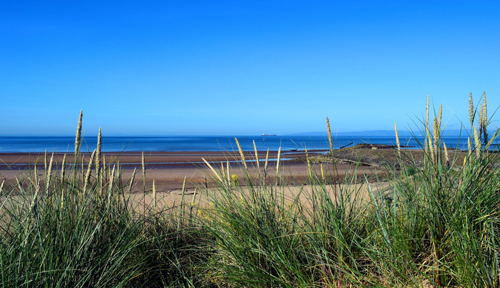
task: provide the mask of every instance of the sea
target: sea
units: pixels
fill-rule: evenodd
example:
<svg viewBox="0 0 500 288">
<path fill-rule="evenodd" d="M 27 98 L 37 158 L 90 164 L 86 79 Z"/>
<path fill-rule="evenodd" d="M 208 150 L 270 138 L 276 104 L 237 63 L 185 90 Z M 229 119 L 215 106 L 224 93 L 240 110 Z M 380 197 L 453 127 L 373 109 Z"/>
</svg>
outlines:
<svg viewBox="0 0 500 288">
<path fill-rule="evenodd" d="M 302 150 L 306 149 L 311 150 L 329 149 L 329 142 L 327 136 L 276 136 L 164 136 L 102 137 L 102 152 L 131 152 L 142 151 L 146 152 L 209 151 L 237 151 L 237 146 L 235 140 L 237 138 L 243 150 L 253 151 L 253 141 L 259 151 L 276 151 L 281 147 L 282 151 Z M 75 136 L 0 136 L 0 153 L 29 153 L 46 152 L 71 153 L 74 149 Z M 395 137 L 379 136 L 338 136 L 333 140 L 335 149 L 352 146 L 359 144 L 377 144 L 396 145 Z M 400 137 L 400 143 L 407 149 L 421 149 L 424 142 L 423 137 L 414 137 Z M 448 148 L 467 149 L 467 138 L 448 137 L 443 140 Z M 82 141 L 81 152 L 91 152 L 97 147 L 97 137 L 85 137 Z"/>
</svg>

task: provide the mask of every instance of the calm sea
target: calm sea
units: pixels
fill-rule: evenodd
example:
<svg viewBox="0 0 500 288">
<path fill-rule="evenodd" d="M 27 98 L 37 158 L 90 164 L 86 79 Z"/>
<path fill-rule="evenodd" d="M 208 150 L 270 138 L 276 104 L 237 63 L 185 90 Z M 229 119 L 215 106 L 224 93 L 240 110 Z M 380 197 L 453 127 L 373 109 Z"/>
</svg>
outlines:
<svg viewBox="0 0 500 288">
<path fill-rule="evenodd" d="M 166 137 L 102 137 L 102 151 L 106 152 L 137 151 L 150 151 L 154 152 L 167 151 L 236 151 L 237 147 L 233 136 L 170 136 Z M 268 149 L 275 152 L 280 146 L 283 150 L 302 149 L 328 149 L 329 145 L 327 137 L 321 136 L 236 136 L 244 150 L 253 150 L 253 142 L 254 140 L 258 149 L 264 151 Z M 0 137 L 0 153 L 29 152 L 74 152 L 74 137 L 38 137 Z M 377 136 L 366 137 L 362 136 L 338 136 L 335 140 L 335 148 L 339 148 L 350 143 L 354 145 L 363 143 L 395 145 L 395 137 Z M 461 149 L 467 149 L 467 142 L 465 138 L 459 142 L 458 137 L 449 137 L 445 139 L 447 147 L 457 147 Z M 86 137 L 83 141 L 81 151 L 85 152 L 95 150 L 97 143 L 97 137 Z M 422 147 L 415 139 L 408 137 L 400 137 L 401 145 L 407 145 L 414 149 Z M 423 144 L 423 138 L 417 139 Z"/>
</svg>

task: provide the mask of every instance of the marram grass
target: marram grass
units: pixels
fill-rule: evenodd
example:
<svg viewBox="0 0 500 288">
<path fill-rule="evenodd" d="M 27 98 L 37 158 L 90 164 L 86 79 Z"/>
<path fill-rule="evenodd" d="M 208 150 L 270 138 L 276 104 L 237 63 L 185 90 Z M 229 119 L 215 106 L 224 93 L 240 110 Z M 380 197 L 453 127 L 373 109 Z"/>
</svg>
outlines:
<svg viewBox="0 0 500 288">
<path fill-rule="evenodd" d="M 93 157 L 76 159 L 74 165 L 45 160 L 47 169 L 42 173 L 34 166 L 28 175 L 12 185 L 3 182 L 0 186 L 0 257 L 1 287 L 499 287 L 500 181 L 499 177 L 498 154 L 487 150 L 499 135 L 495 130 L 489 140 L 485 133 L 491 120 L 485 119 L 484 103 L 480 111 L 474 110 L 470 119 L 478 119 L 475 114 L 482 111 L 482 119 L 472 123 L 474 133 L 468 139 L 470 153 L 458 164 L 456 150 L 448 150 L 441 136 L 441 107 L 431 126 L 427 99 L 427 107 L 423 130 L 425 137 L 423 159 L 414 159 L 408 151 L 400 148 L 395 124 L 395 134 L 398 144 L 399 166 L 386 167 L 392 177 L 386 182 L 359 184 L 356 164 L 347 170 L 346 176 L 340 176 L 333 160 L 317 164 L 308 160 L 308 181 L 294 188 L 284 179 L 280 150 L 275 169 L 268 169 L 269 153 L 268 149 L 261 181 L 255 181 L 252 169 L 260 166 L 241 168 L 242 177 L 235 176 L 229 162 L 219 168 L 206 162 L 216 189 L 198 188 L 202 196 L 187 198 L 183 182 L 182 202 L 172 207 L 163 207 L 155 181 L 150 192 L 145 184 L 146 164 L 143 154 L 142 167 L 143 183 L 135 184 L 136 169 L 128 183 L 122 183 L 119 166 L 100 165 L 97 148 Z M 142 207 L 130 198 L 130 191 L 142 189 L 144 194 L 152 192 L 152 205 Z M 208 199 L 206 207 L 199 206 L 203 199 Z M 276 177 L 276 181 L 264 181 L 268 176 Z M 76 131 L 81 131 L 81 117 Z M 81 143 L 81 138 L 76 137 L 75 144 Z M 318 176 L 314 165 L 320 165 Z M 476 125 L 484 128 L 480 134 Z"/>
</svg>

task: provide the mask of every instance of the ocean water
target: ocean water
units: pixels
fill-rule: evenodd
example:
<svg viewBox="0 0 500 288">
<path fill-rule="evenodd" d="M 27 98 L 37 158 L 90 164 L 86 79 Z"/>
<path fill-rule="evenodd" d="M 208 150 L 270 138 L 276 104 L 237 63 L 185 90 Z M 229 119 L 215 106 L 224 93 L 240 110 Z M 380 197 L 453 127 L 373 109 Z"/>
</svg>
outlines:
<svg viewBox="0 0 500 288">
<path fill-rule="evenodd" d="M 149 151 L 153 152 L 172 151 L 236 151 L 237 147 L 233 138 L 237 137 L 243 150 L 253 151 L 253 141 L 255 141 L 258 151 L 268 150 L 275 151 L 280 147 L 284 151 L 296 149 L 301 150 L 305 148 L 309 150 L 316 149 L 329 149 L 329 143 L 327 137 L 322 136 L 167 136 L 165 137 L 102 137 L 102 151 L 106 152 L 137 151 Z M 29 152 L 50 152 L 71 153 L 74 149 L 74 137 L 7 137 L 0 137 L 0 153 Z M 377 136 L 338 136 L 334 141 L 334 147 L 337 149 L 349 144 L 354 145 L 363 143 L 396 145 L 395 137 Z M 449 137 L 444 139 L 448 147 L 467 149 L 467 138 Z M 420 149 L 423 138 L 400 137 L 401 145 L 408 145 L 410 149 Z M 97 147 L 97 137 L 86 137 L 82 142 L 81 152 L 91 152 Z"/>
</svg>

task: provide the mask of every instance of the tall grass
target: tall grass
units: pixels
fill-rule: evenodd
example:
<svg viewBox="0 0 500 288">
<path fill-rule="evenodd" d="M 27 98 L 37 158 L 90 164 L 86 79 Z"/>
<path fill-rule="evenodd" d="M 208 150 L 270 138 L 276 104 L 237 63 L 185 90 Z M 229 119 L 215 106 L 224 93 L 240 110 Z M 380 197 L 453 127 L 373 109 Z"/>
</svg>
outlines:
<svg viewBox="0 0 500 288">
<path fill-rule="evenodd" d="M 240 168 L 231 167 L 229 163 L 218 165 L 205 161 L 215 188 L 198 187 L 207 203 L 199 207 L 192 198 L 191 203 L 165 207 L 157 198 L 159 194 L 154 183 L 151 191 L 147 191 L 145 183 L 146 170 L 143 162 L 141 188 L 145 198 L 152 191 L 153 204 L 132 200 L 130 192 L 135 185 L 134 177 L 126 184 L 121 177 L 119 166 L 106 165 L 98 148 L 90 159 L 75 157 L 74 163 L 54 163 L 52 156 L 43 173 L 34 166 L 28 175 L 13 185 L 2 185 L 0 197 L 0 266 L 2 287 L 432 287 L 499 287 L 500 178 L 498 153 L 490 148 L 500 131 L 487 131 L 492 121 L 487 118 L 486 95 L 482 97 L 480 108 L 474 108 L 471 94 L 469 149 L 463 161 L 458 150 L 447 150 L 442 138 L 442 107 L 431 119 L 428 98 L 426 117 L 421 123 L 420 133 L 426 136 L 421 146 L 423 158 L 417 160 L 409 150 L 400 149 L 396 125 L 394 123 L 399 164 L 385 167 L 390 176 L 387 182 L 369 183 L 355 164 L 343 174 L 337 168 L 328 119 L 330 151 L 321 164 L 306 158 L 308 173 L 306 182 L 295 183 L 287 177 L 279 159 L 274 170 L 268 167 L 269 150 L 264 165 L 246 163 L 245 155 L 236 141 L 241 157 Z M 75 154 L 81 156 L 80 147 L 81 115 L 75 141 Z M 237 178 L 233 169 L 241 169 L 243 177 Z M 259 157 L 254 142 L 255 158 Z"/>
<path fill-rule="evenodd" d="M 140 213 L 139 201 L 133 201 L 129 192 L 134 183 L 123 183 L 118 166 L 101 165 L 93 152 L 90 161 L 84 163 L 79 150 L 80 137 L 76 137 L 75 162 L 67 165 L 65 158 L 61 164 L 55 163 L 52 156 L 45 172 L 38 170 L 36 165 L 14 185 L 2 184 L 0 199 L 0 287 L 165 287 L 196 286 L 200 278 L 195 273 L 193 262 L 202 264 L 205 252 L 192 248 L 205 246 L 206 240 L 194 222 L 181 221 L 179 214 L 172 212 L 186 207 L 163 207 L 159 209 L 148 207 Z M 77 130 L 81 132 L 81 115 Z"/>
<path fill-rule="evenodd" d="M 470 141 L 477 144 L 462 164 L 457 162 L 458 154 L 449 154 L 441 136 L 443 132 L 441 125 L 442 107 L 430 125 L 428 107 L 423 129 L 425 137 L 422 147 L 424 159 L 414 159 L 408 151 L 398 149 L 399 164 L 386 169 L 392 175 L 388 189 L 374 189 L 373 184 L 357 185 L 356 166 L 340 182 L 333 159 L 327 162 L 329 170 L 317 176 L 308 158 L 307 163 L 310 170 L 308 184 L 299 191 L 287 191 L 288 187 L 252 181 L 250 173 L 246 173 L 246 185 L 235 187 L 220 181 L 219 189 L 210 197 L 213 207 L 205 225 L 216 240 L 213 266 L 218 268 L 211 276 L 215 282 L 233 286 L 278 287 L 299 287 L 320 286 L 343 287 L 380 286 L 391 287 L 424 286 L 499 287 L 498 234 L 499 230 L 500 184 L 497 153 L 493 153 L 488 149 L 499 134 L 496 130 L 488 140 L 485 96 L 478 123 L 481 131 L 470 136 Z M 333 184 L 325 184 L 325 174 L 336 180 Z M 395 125 L 396 142 L 399 142 Z M 282 177 L 277 170 L 277 178 Z"/>
</svg>

